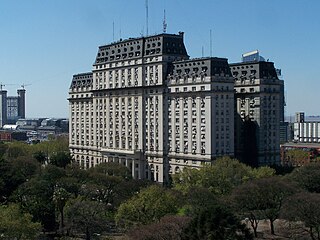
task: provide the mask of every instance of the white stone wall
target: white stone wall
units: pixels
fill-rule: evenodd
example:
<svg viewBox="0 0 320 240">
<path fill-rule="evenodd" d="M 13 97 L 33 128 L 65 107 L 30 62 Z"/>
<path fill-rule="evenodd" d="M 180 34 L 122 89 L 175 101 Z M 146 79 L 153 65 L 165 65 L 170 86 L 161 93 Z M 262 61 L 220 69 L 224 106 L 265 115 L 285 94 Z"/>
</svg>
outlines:
<svg viewBox="0 0 320 240">
<path fill-rule="evenodd" d="M 320 141 L 320 122 L 295 122 L 294 125 L 294 141 L 304 143 L 319 143 Z"/>
</svg>

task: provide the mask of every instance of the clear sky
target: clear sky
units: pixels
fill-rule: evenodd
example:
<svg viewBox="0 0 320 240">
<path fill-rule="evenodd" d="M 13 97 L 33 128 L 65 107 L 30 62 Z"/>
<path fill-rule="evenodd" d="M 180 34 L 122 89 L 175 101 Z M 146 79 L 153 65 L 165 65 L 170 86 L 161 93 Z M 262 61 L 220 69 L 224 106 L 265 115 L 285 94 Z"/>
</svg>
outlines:
<svg viewBox="0 0 320 240">
<path fill-rule="evenodd" d="M 68 90 L 73 74 L 90 71 L 99 46 L 113 41 L 113 21 L 114 23 L 114 41 L 120 38 L 138 37 L 146 32 L 145 0 L 0 0 L 0 80 L 8 91 L 9 95 L 16 95 L 16 89 L 22 84 L 32 84 L 26 87 L 27 91 L 26 113 L 27 117 L 68 117 Z M 229 63 L 240 62 L 242 53 L 257 49 L 267 59 L 274 62 L 277 68 L 281 68 L 285 83 L 287 102 L 286 115 L 293 114 L 297 111 L 304 111 L 308 115 L 320 115 L 319 97 L 320 93 L 320 4 L 319 0 L 213 0 L 149 0 L 149 34 L 162 33 L 163 11 L 165 7 L 168 27 L 166 32 L 171 33 L 185 32 L 185 43 L 190 57 L 201 57 L 203 47 L 205 56 L 210 56 L 210 29 L 212 29 L 213 56 L 229 58 Z"/>
</svg>

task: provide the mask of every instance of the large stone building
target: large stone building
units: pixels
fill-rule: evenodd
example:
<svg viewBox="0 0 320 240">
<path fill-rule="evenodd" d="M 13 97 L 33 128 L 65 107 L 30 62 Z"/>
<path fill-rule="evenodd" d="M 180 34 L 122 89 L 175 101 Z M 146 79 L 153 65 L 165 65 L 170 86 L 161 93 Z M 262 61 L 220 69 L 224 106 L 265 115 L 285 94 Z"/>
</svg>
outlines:
<svg viewBox="0 0 320 240">
<path fill-rule="evenodd" d="M 279 164 L 280 162 L 280 135 L 279 137 L 280 122 L 283 121 L 284 106 L 283 81 L 279 79 L 273 63 L 264 61 L 248 61 L 229 65 L 231 69 L 235 82 L 236 115 L 235 118 L 235 154 L 237 158 L 246 163 L 253 166 Z"/>
<path fill-rule="evenodd" d="M 76 161 L 86 169 L 102 162 L 118 162 L 130 168 L 134 178 L 146 178 L 161 182 L 169 181 L 169 173 L 175 173 L 181 171 L 185 166 L 198 167 L 204 163 L 209 163 L 219 156 L 226 155 L 234 156 L 234 105 L 233 80 L 227 60 L 220 58 L 206 58 L 190 60 L 183 42 L 183 32 L 177 35 L 171 34 L 164 34 L 125 40 L 99 47 L 96 59 L 92 72 L 74 75 L 72 81 L 69 92 L 70 112 L 70 149 Z"/>
</svg>

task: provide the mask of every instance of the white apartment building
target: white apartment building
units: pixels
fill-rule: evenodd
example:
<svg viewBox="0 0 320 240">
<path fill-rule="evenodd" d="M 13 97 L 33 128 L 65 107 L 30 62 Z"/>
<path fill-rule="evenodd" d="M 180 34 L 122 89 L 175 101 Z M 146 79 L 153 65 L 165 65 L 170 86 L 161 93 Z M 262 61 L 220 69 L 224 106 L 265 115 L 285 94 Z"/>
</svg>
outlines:
<svg viewBox="0 0 320 240">
<path fill-rule="evenodd" d="M 133 177 L 141 179 L 145 178 L 161 182 L 168 182 L 170 173 L 180 172 L 185 166 L 198 167 L 205 163 L 210 163 L 218 156 L 234 154 L 233 136 L 234 130 L 233 115 L 234 111 L 233 100 L 233 79 L 226 59 L 212 58 L 189 60 L 183 41 L 183 32 L 177 35 L 171 34 L 164 34 L 121 41 L 100 47 L 93 68 L 92 72 L 74 75 L 69 91 L 70 115 L 70 150 L 74 157 L 75 161 L 85 168 L 89 168 L 102 162 L 117 162 L 126 166 L 131 169 Z"/>
</svg>

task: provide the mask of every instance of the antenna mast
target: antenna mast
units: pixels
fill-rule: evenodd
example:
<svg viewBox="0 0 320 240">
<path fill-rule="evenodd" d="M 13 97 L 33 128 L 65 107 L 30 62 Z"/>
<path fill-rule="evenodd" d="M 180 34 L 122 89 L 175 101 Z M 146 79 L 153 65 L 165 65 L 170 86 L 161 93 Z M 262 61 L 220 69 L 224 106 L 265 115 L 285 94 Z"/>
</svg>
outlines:
<svg viewBox="0 0 320 240">
<path fill-rule="evenodd" d="M 210 57 L 212 57 L 212 31 L 210 28 Z"/>
<path fill-rule="evenodd" d="M 6 85 L 1 83 L 0 84 L 0 91 L 2 91 L 4 86 Z"/>
<path fill-rule="evenodd" d="M 166 33 L 167 28 L 166 17 L 166 12 L 164 8 L 164 14 L 163 27 L 163 33 Z"/>
<path fill-rule="evenodd" d="M 114 20 L 113 23 L 113 42 L 115 40 L 114 35 L 115 30 L 114 27 Z"/>
<path fill-rule="evenodd" d="M 145 1 L 146 13 L 146 36 L 148 36 L 148 0 Z"/>
</svg>

